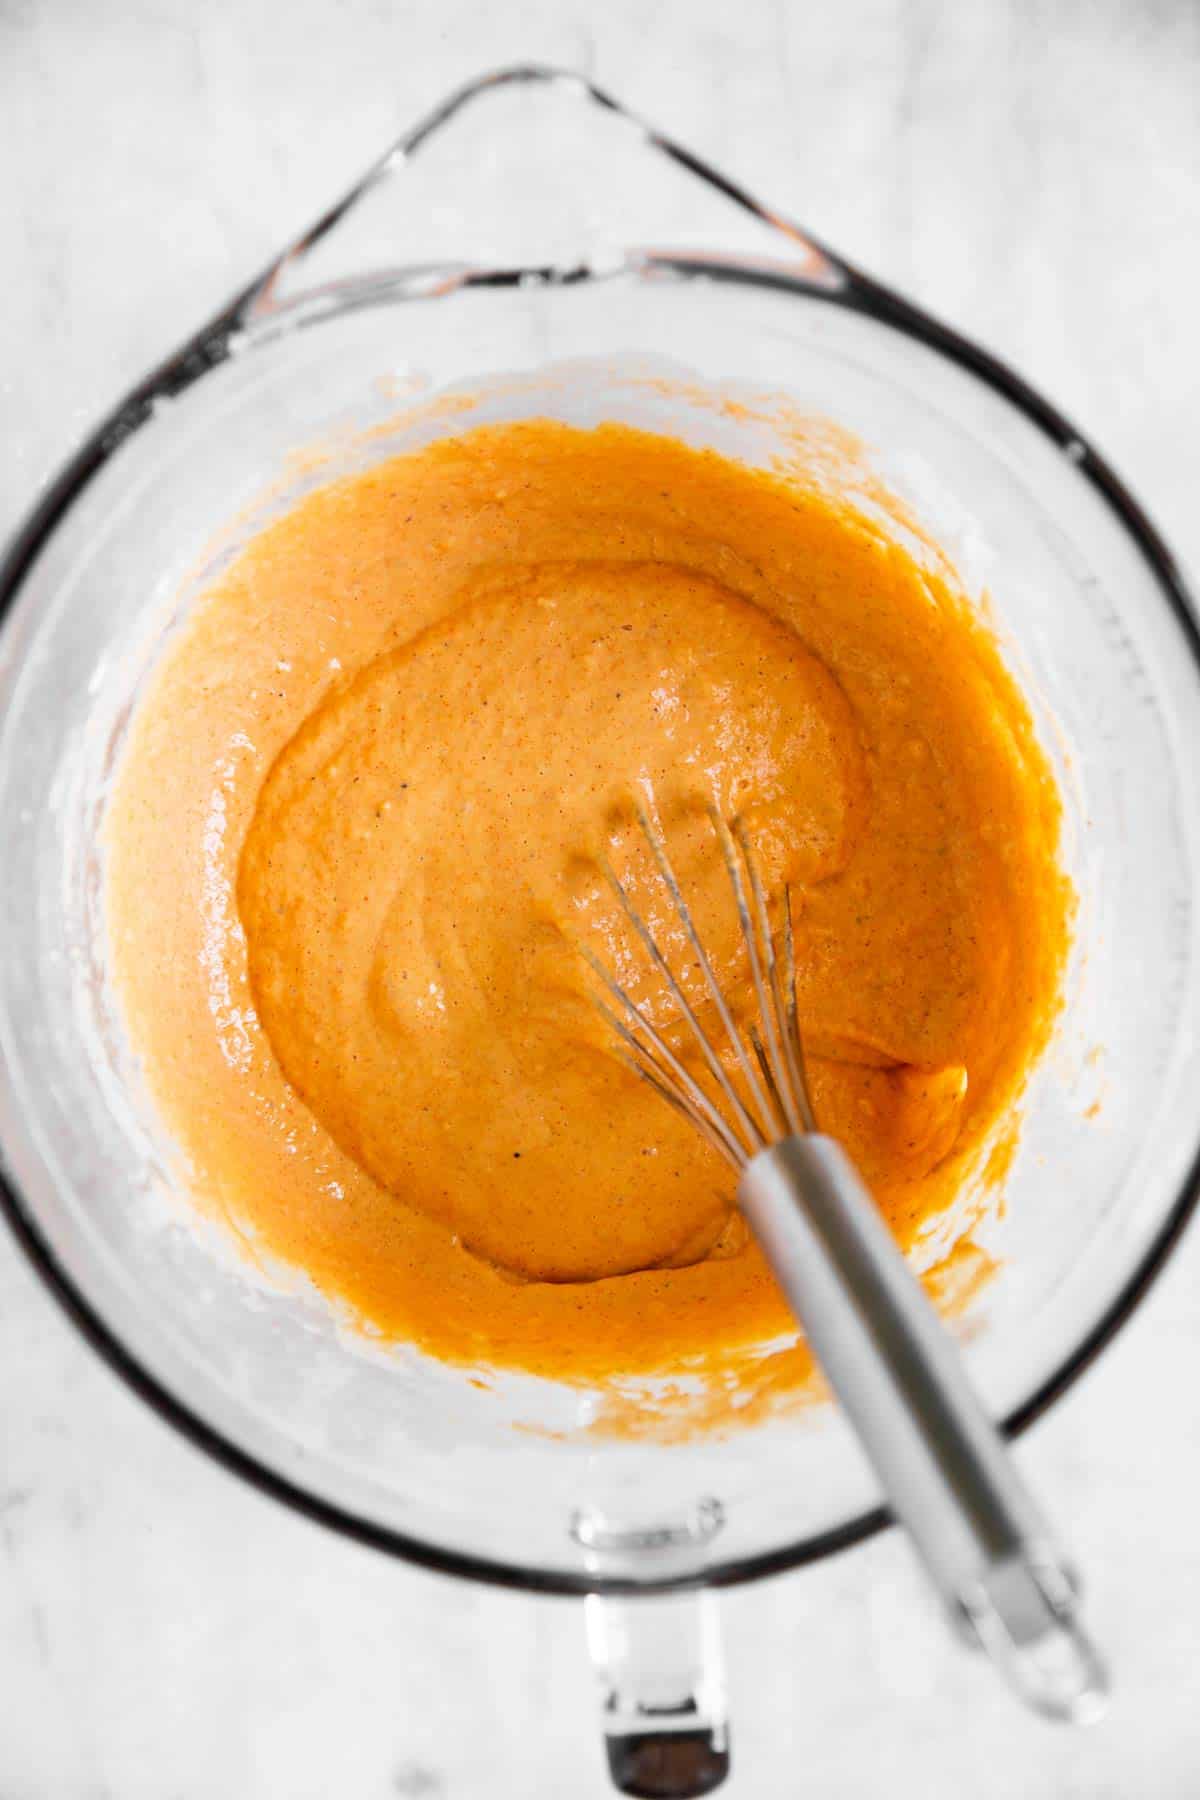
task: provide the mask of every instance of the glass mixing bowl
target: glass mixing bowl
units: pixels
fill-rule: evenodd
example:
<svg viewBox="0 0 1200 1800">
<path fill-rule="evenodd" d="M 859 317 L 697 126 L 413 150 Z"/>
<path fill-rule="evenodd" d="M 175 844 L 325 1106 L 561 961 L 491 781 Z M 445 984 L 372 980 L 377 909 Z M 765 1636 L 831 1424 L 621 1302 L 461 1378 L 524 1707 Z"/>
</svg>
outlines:
<svg viewBox="0 0 1200 1800">
<path fill-rule="evenodd" d="M 477 1387 L 461 1372 L 352 1335 L 303 1282 L 266 1283 L 191 1215 L 116 1020 L 107 976 L 97 826 L 137 689 L 180 609 L 248 533 L 311 483 L 478 419 L 541 413 L 581 422 L 616 417 L 760 461 L 774 446 L 754 407 L 712 407 L 712 393 L 778 395 L 859 435 L 892 488 L 909 499 L 989 606 L 1063 784 L 1067 862 L 1080 899 L 1067 1002 L 1055 1044 L 1033 1081 L 996 1247 L 1004 1266 L 967 1315 L 964 1354 L 990 1410 L 1018 1432 L 1056 1399 L 1114 1333 L 1167 1255 L 1193 1203 L 1198 1170 L 1197 837 L 1191 790 L 1200 761 L 1200 637 L 1178 569 L 1139 506 L 1081 435 L 1017 378 L 572 76 L 528 68 L 492 76 L 450 99 L 104 422 L 47 491 L 9 549 L 0 578 L 0 842 L 4 850 L 0 1102 L 6 1210 L 18 1238 L 93 1344 L 154 1407 L 226 1465 L 312 1517 L 411 1561 L 519 1588 L 588 1595 L 614 1777 L 632 1792 L 701 1792 L 721 1778 L 727 1751 L 709 1589 L 800 1564 L 864 1537 L 886 1523 L 871 1472 L 833 1408 L 773 1420 L 716 1442 L 608 1442 L 589 1432 L 590 1396 L 517 1377 Z M 422 404 L 459 389 L 465 411 Z"/>
</svg>

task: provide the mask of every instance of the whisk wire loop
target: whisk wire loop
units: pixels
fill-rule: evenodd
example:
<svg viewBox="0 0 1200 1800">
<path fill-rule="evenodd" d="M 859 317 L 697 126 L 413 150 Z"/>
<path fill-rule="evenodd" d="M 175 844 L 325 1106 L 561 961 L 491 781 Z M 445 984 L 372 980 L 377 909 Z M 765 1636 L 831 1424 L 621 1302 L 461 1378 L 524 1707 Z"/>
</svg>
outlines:
<svg viewBox="0 0 1200 1800">
<path fill-rule="evenodd" d="M 714 806 L 708 813 L 728 875 L 758 1015 L 740 1030 L 676 874 L 662 834 L 645 807 L 637 803 L 634 813 L 672 910 L 684 934 L 745 1089 L 744 1097 L 646 918 L 633 899 L 628 884 L 605 856 L 599 867 L 644 952 L 661 977 L 715 1087 L 720 1104 L 714 1102 L 624 986 L 587 945 L 581 945 L 586 961 L 625 1017 L 597 997 L 597 1005 L 622 1042 L 621 1059 L 688 1120 L 738 1170 L 764 1147 L 814 1126 L 797 1023 L 795 945 L 791 893 L 785 887 L 782 897 L 782 956 L 771 923 L 771 908 L 748 833 L 741 819 L 729 825 Z"/>
</svg>

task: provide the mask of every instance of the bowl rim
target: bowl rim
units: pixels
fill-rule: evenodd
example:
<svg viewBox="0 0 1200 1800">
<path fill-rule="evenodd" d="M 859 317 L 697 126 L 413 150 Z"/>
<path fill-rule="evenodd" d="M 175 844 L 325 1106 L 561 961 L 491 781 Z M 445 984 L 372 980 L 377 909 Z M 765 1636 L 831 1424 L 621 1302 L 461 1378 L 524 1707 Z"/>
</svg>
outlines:
<svg viewBox="0 0 1200 1800">
<path fill-rule="evenodd" d="M 310 1492 L 224 1435 L 160 1380 L 129 1348 L 69 1273 L 0 1159 L 0 1209 L 31 1266 L 94 1351 L 155 1413 L 219 1464 L 292 1510 L 353 1540 L 431 1570 L 521 1591 L 563 1595 L 649 1593 L 729 1586 L 794 1569 L 865 1541 L 893 1522 L 885 1506 L 870 1508 L 827 1530 L 765 1552 L 724 1560 L 680 1575 L 647 1580 L 516 1564 L 427 1542 Z M 1179 565 L 1138 499 L 1080 431 L 1006 363 L 842 259 L 829 257 L 838 280 L 799 275 L 783 266 L 723 255 L 639 252 L 633 271 L 781 289 L 796 297 L 861 314 L 908 337 L 972 374 L 1025 417 L 1075 468 L 1121 525 L 1145 561 L 1200 674 L 1200 617 Z M 151 419 L 159 402 L 179 395 L 223 362 L 262 341 L 244 328 L 264 285 L 260 277 L 129 391 L 81 444 L 18 526 L 0 562 L 0 631 L 30 570 L 63 518 L 128 437 Z M 1171 1256 L 1200 1199 L 1200 1142 L 1174 1201 L 1120 1289 L 1070 1353 L 1001 1424 L 1009 1439 L 1023 1433 L 1070 1389 L 1126 1324 Z M 446 275 L 451 288 L 587 281 L 590 271 L 465 269 L 460 265 Z M 336 318 L 352 304 L 383 304 L 404 293 L 404 270 L 356 298 L 353 284 L 342 284 L 336 306 L 322 308 L 322 319 Z M 731 185 L 688 152 L 656 136 L 656 143 L 728 194 Z M 560 71 L 508 71 L 509 79 L 559 79 Z M 779 220 L 739 190 L 734 197 L 773 224 Z M 614 100 L 583 83 L 589 95 L 610 110 L 625 112 Z M 494 75 L 464 91 L 458 101 L 497 81 Z M 419 271 L 425 292 L 429 270 Z"/>
</svg>

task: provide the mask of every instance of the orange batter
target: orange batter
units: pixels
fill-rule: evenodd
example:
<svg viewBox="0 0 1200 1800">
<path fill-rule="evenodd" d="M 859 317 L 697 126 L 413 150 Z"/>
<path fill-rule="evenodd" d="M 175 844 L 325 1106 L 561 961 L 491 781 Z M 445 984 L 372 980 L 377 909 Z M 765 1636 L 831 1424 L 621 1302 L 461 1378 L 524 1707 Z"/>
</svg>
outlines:
<svg viewBox="0 0 1200 1800">
<path fill-rule="evenodd" d="M 588 942 L 665 1021 L 664 996 L 643 971 L 597 863 L 611 858 L 669 939 L 666 911 L 632 815 L 633 798 L 656 813 L 734 1000 L 745 990 L 726 878 L 705 808 L 747 819 L 770 887 L 789 882 L 798 900 L 800 1014 L 818 1120 L 849 1147 L 903 1240 L 950 1203 L 993 1144 L 1057 1006 L 1068 902 L 1056 858 L 1058 800 L 1023 703 L 983 625 L 953 588 L 867 520 L 811 487 L 619 426 L 585 431 L 541 421 L 471 431 L 318 490 L 253 542 L 195 609 L 141 702 L 109 812 L 109 897 L 118 987 L 152 1091 L 190 1163 L 192 1186 L 249 1240 L 301 1267 L 371 1327 L 448 1359 L 590 1381 L 702 1365 L 718 1371 L 789 1327 L 770 1274 L 732 1211 L 731 1171 L 615 1057 L 578 944 Z"/>
</svg>

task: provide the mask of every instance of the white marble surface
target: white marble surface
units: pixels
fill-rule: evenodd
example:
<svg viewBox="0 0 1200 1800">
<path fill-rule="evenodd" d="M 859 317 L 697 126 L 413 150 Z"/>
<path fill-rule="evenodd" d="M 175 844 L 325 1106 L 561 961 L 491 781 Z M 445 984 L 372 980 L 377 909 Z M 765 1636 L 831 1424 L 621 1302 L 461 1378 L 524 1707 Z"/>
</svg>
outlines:
<svg viewBox="0 0 1200 1800">
<path fill-rule="evenodd" d="M 8 527 L 92 418 L 404 123 L 450 85 L 490 64 L 538 54 L 579 64 L 849 252 L 1009 355 L 1080 419 L 1131 477 L 1193 568 L 1200 566 L 1195 412 L 1200 395 L 1200 10 L 1188 0 L 1064 4 L 840 0 L 838 6 L 627 0 L 595 5 L 375 4 L 0 0 L 0 530 Z M 579 1614 L 571 1604 L 492 1593 L 417 1573 L 322 1533 L 237 1484 L 170 1434 L 95 1361 L 0 1237 L 0 1797 L 4 1800 L 326 1800 L 497 1800 L 605 1793 Z M 888 1791 L 930 1800 L 1188 1800 L 1200 1792 L 1200 1405 L 1199 1233 L 1194 1231 L 1141 1314 L 1082 1387 L 1029 1439 L 1021 1454 L 1057 1507 L 1090 1574 L 1093 1622 L 1111 1647 L 1118 1689 L 1110 1719 L 1086 1736 L 1030 1722 L 943 1638 L 900 1543 L 891 1537 L 823 1567 L 730 1595 L 725 1610 L 735 1721 L 734 1800 L 795 1791 L 828 1800 Z"/>
</svg>

